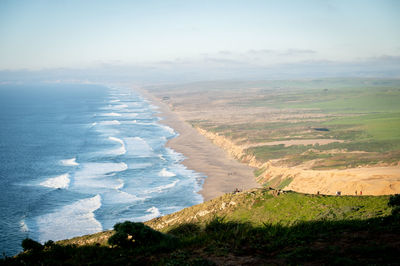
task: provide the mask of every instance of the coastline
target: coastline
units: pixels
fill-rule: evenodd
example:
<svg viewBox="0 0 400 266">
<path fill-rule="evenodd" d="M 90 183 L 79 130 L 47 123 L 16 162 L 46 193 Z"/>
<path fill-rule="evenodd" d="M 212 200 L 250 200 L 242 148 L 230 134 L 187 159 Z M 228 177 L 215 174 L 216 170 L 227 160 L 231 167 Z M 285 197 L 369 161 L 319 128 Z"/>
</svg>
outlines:
<svg viewBox="0 0 400 266">
<path fill-rule="evenodd" d="M 160 113 L 158 116 L 162 118 L 160 122 L 172 128 L 180 135 L 168 141 L 166 146 L 182 154 L 187 158 L 181 163 L 188 168 L 195 171 L 206 175 L 202 188 L 198 193 L 203 196 L 204 202 L 222 195 L 233 191 L 237 188 L 241 190 L 245 190 L 262 186 L 255 181 L 255 178 L 252 168 L 239 162 L 233 158 L 230 158 L 223 149 L 215 145 L 209 140 L 181 118 L 177 112 L 171 111 L 168 105 L 162 102 L 150 93 L 143 89 L 133 88 L 159 108 Z"/>
</svg>

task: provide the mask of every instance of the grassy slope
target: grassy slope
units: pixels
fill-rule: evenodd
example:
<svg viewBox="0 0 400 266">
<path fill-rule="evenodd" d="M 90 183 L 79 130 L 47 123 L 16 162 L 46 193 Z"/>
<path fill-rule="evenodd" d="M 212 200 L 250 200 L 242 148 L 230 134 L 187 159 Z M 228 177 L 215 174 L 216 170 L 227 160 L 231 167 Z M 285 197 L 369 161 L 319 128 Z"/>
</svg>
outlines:
<svg viewBox="0 0 400 266">
<path fill-rule="evenodd" d="M 127 249 L 111 248 L 106 245 L 106 240 L 112 232 L 101 233 L 59 242 L 59 244 L 38 253 L 24 253 L 13 259 L 1 262 L 6 264 L 31 263 L 58 264 L 62 263 L 83 264 L 93 263 L 102 264 L 139 264 L 184 265 L 242 264 L 333 263 L 396 263 L 400 249 L 400 229 L 398 217 L 390 215 L 391 208 L 387 206 L 388 196 L 372 197 L 343 197 L 306 195 L 291 192 L 278 195 L 276 191 L 264 190 L 260 189 L 236 194 L 228 194 L 205 203 L 187 208 L 179 212 L 151 220 L 145 224 L 176 237 L 164 242 L 143 248 Z"/>
</svg>

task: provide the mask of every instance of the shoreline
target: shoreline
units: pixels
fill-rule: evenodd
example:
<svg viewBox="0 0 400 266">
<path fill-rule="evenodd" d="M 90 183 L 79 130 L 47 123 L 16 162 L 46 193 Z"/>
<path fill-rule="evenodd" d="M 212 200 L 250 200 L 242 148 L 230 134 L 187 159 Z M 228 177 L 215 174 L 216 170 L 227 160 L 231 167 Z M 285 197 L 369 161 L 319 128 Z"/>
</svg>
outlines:
<svg viewBox="0 0 400 266">
<path fill-rule="evenodd" d="M 162 102 L 146 90 L 137 88 L 131 88 L 138 92 L 153 104 L 159 107 L 160 113 L 157 115 L 161 118 L 160 123 L 170 126 L 180 135 L 166 142 L 166 146 L 184 155 L 185 159 L 182 162 L 188 169 L 193 170 L 206 176 L 202 188 L 198 193 L 203 197 L 204 201 L 207 201 L 227 193 L 233 192 L 236 188 L 244 190 L 261 187 L 256 181 L 253 171 L 254 169 L 246 165 L 239 162 L 233 158 L 229 157 L 227 153 L 221 148 L 215 145 L 180 117 L 179 113 L 171 111 L 168 105 Z"/>
</svg>

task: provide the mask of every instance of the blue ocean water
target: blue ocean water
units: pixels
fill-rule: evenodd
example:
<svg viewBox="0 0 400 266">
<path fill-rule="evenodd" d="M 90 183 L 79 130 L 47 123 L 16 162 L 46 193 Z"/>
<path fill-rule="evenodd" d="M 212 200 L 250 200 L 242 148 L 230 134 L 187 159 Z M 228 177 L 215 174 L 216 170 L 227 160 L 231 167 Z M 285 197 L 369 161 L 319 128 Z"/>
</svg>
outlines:
<svg viewBox="0 0 400 266">
<path fill-rule="evenodd" d="M 132 90 L 112 88 L 96 85 L 43 84 L 39 85 L 0 85 L 0 251 L 12 256 L 21 250 L 20 243 L 26 236 L 41 242 L 49 240 L 58 240 L 109 229 L 117 222 L 128 220 L 135 221 L 144 221 L 162 215 L 174 212 L 186 207 L 202 202 L 202 198 L 197 192 L 201 187 L 203 176 L 185 168 L 181 163 L 183 156 L 164 146 L 167 140 L 178 135 L 173 129 L 159 123 L 156 108 Z"/>
</svg>

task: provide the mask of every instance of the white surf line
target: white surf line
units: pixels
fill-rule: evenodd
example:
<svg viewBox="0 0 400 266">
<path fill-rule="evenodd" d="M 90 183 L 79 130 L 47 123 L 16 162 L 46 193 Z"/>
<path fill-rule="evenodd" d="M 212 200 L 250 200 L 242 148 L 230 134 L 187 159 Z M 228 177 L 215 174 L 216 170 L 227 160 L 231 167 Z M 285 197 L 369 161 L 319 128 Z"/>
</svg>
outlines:
<svg viewBox="0 0 400 266">
<path fill-rule="evenodd" d="M 74 158 L 62 160 L 60 160 L 61 164 L 65 166 L 76 166 L 80 164 L 76 162 L 76 158 L 74 156 Z"/>
<path fill-rule="evenodd" d="M 163 168 L 158 174 L 159 176 L 164 177 L 171 177 L 176 176 L 176 174 L 169 171 L 165 168 Z"/>
<path fill-rule="evenodd" d="M 117 142 L 121 144 L 121 148 L 119 149 L 118 150 L 119 154 L 121 154 L 121 155 L 126 153 L 126 150 L 125 145 L 123 140 L 115 137 L 111 137 L 111 135 L 108 139 L 112 141 L 113 141 Z"/>
<path fill-rule="evenodd" d="M 60 188 L 66 189 L 69 187 L 70 181 L 69 174 L 67 173 L 51 178 L 50 178 L 40 183 L 40 185 L 51 188 Z"/>
<path fill-rule="evenodd" d="M 120 125 L 121 123 L 117 120 L 105 120 L 107 121 L 104 121 L 98 122 L 102 125 Z"/>
<path fill-rule="evenodd" d="M 145 213 L 149 213 L 149 214 L 139 217 L 133 220 L 140 221 L 147 221 L 157 217 L 161 216 L 161 213 L 157 207 L 153 206 L 145 211 L 147 212 Z"/>
<path fill-rule="evenodd" d="M 113 112 L 109 113 L 105 113 L 100 115 L 103 116 L 117 116 L 115 117 L 119 116 L 117 117 L 121 116 L 121 114 Z"/>
<path fill-rule="evenodd" d="M 176 179 L 178 180 L 176 180 L 169 184 L 163 185 L 150 189 L 144 191 L 145 194 L 156 193 L 156 192 L 159 193 L 163 192 L 165 190 L 170 188 L 175 187 L 175 186 L 180 180 Z"/>
<path fill-rule="evenodd" d="M 53 212 L 42 215 L 36 218 L 36 223 L 38 227 L 39 239 L 42 243 L 50 239 L 56 241 L 82 235 L 91 234 L 102 231 L 102 225 L 95 217 L 94 211 L 100 208 L 102 204 L 101 196 L 98 193 L 96 196 L 89 198 L 82 199 L 68 205 L 64 206 Z"/>
</svg>

